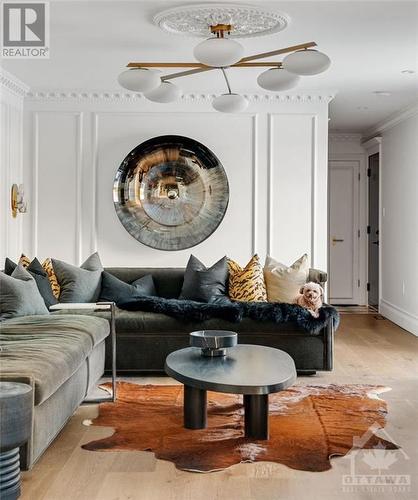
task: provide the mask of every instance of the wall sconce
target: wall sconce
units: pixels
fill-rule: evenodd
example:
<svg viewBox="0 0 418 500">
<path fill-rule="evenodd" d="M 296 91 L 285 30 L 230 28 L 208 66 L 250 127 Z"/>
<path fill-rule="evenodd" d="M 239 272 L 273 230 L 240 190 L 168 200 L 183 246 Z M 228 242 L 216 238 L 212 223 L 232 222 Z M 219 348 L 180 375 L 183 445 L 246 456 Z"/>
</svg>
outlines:
<svg viewBox="0 0 418 500">
<path fill-rule="evenodd" d="M 18 185 L 13 183 L 11 190 L 11 206 L 12 214 L 13 218 L 16 218 L 18 213 L 27 213 L 27 204 L 24 200 L 24 189 L 22 184 Z"/>
</svg>

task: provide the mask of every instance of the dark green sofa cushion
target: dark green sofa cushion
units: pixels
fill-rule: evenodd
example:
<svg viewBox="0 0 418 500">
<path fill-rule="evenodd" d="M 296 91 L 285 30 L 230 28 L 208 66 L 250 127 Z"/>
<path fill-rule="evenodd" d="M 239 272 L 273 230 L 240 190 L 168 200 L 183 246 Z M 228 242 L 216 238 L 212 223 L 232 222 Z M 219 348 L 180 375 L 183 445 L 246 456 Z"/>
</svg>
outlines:
<svg viewBox="0 0 418 500">
<path fill-rule="evenodd" d="M 126 283 L 130 283 L 146 275 L 152 275 L 156 290 L 158 296 L 168 298 L 178 298 L 181 292 L 184 278 L 184 268 L 133 268 L 115 267 L 113 268 L 106 268 L 105 270 Z"/>
<path fill-rule="evenodd" d="M 259 332 L 271 333 L 292 332 L 299 332 L 309 337 L 309 333 L 299 328 L 293 323 L 289 322 L 280 324 L 266 321 L 255 321 L 249 318 L 244 318 L 240 323 L 234 323 L 224 320 L 216 318 L 204 321 L 192 322 L 183 321 L 166 315 L 152 312 L 132 311 L 127 311 L 116 308 L 116 329 L 118 337 L 125 336 L 133 336 L 145 334 L 155 335 L 154 334 L 168 335 L 172 333 L 182 333 L 186 334 L 195 330 L 210 329 L 230 330 L 238 333 L 243 332 L 253 333 L 255 336 Z M 73 310 L 69 311 L 56 311 L 51 314 L 52 316 L 70 314 L 86 314 L 103 318 L 110 320 L 110 312 L 105 312 Z"/>
<path fill-rule="evenodd" d="M 154 296 L 157 294 L 152 275 L 146 275 L 136 280 L 131 283 L 127 283 L 114 276 L 106 271 L 103 271 L 102 276 L 102 283 L 99 301 L 104 302 L 112 302 L 119 303 L 145 296 Z"/>
</svg>

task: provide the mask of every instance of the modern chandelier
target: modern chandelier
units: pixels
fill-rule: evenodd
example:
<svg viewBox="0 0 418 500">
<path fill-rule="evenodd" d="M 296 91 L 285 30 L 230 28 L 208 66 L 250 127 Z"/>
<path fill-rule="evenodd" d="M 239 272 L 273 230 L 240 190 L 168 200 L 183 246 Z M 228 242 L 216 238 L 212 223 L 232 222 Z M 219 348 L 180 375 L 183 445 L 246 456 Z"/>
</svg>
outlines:
<svg viewBox="0 0 418 500">
<path fill-rule="evenodd" d="M 260 33 L 264 34 L 282 30 L 288 25 L 288 17 L 282 14 L 259 10 L 255 7 L 232 4 L 211 4 L 192 7 L 182 7 L 165 11 L 155 18 L 155 22 L 167 31 L 194 36 L 202 36 L 206 30 L 210 37 L 196 45 L 194 49 L 195 62 L 129 62 L 128 69 L 119 74 L 118 81 L 122 87 L 131 91 L 143 93 L 146 98 L 154 102 L 165 103 L 176 101 L 182 94 L 181 89 L 172 80 L 204 72 L 217 70 L 222 73 L 228 91 L 213 98 L 212 105 L 214 109 L 221 112 L 232 113 L 245 110 L 248 105 L 247 98 L 232 91 L 227 72 L 229 68 L 269 68 L 258 75 L 257 82 L 260 87 L 268 91 L 277 92 L 288 90 L 295 87 L 303 76 L 309 76 L 321 73 L 328 69 L 331 62 L 328 56 L 314 48 L 318 44 L 310 42 L 244 57 L 244 47 L 232 37 L 256 36 Z M 162 74 L 160 68 L 184 68 L 179 73 Z M 282 61 L 258 61 L 262 59 L 287 54 Z"/>
</svg>

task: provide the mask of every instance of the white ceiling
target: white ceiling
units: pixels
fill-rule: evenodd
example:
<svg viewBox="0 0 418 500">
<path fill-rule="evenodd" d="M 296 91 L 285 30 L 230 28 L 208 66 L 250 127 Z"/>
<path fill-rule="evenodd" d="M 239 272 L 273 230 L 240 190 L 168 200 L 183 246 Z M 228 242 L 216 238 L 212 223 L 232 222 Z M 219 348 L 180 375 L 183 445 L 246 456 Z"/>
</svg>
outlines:
<svg viewBox="0 0 418 500">
<path fill-rule="evenodd" d="M 326 73 L 313 77 L 304 77 L 299 90 L 336 91 L 337 95 L 331 106 L 331 130 L 362 132 L 394 112 L 418 100 L 418 1 L 314 1 L 258 2 L 254 0 L 250 3 L 286 12 L 291 18 L 291 24 L 285 31 L 267 36 L 240 40 L 248 55 L 304 42 L 316 41 L 320 49 L 332 58 L 332 66 Z M 2 66 L 36 90 L 47 89 L 118 90 L 117 75 L 128 61 L 193 61 L 192 50 L 198 40 L 164 33 L 152 23 L 153 15 L 163 9 L 194 2 L 154 1 L 57 1 L 50 1 L 51 35 L 49 60 L 2 60 Z M 180 79 L 177 81 L 185 91 L 224 92 L 224 83 L 219 71 Z M 244 92 L 257 92 L 256 76 L 260 71 L 249 69 L 233 69 L 229 71 L 233 90 Z M 376 96 L 372 91 L 388 91 L 392 94 L 386 97 Z M 404 69 L 412 69 L 417 72 L 412 75 L 401 74 Z"/>
</svg>

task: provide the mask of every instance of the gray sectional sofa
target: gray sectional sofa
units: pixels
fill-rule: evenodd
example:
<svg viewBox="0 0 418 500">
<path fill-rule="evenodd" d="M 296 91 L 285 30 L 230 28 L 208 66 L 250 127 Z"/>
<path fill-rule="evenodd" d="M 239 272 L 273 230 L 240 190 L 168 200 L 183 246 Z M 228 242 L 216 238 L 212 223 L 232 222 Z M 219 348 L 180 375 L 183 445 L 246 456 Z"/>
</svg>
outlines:
<svg viewBox="0 0 418 500">
<path fill-rule="evenodd" d="M 29 383 L 34 389 L 32 428 L 31 438 L 21 451 L 22 466 L 29 469 L 52 441 L 103 374 L 105 367 L 110 370 L 111 360 L 109 313 L 85 310 L 56 311 L 48 315 L 18 317 L 0 322 L 0 379 Z M 189 331 L 205 329 L 222 329 L 236 331 L 239 335 L 239 342 L 274 347 L 288 352 L 293 358 L 299 373 L 312 374 L 319 370 L 332 370 L 334 326 L 330 320 L 314 336 L 294 323 L 259 322 L 245 317 L 239 324 L 213 317 L 204 321 L 183 321 L 161 313 L 123 310 L 118 309 L 116 315 L 117 349 L 117 373 L 136 373 L 163 372 L 165 359 L 168 354 L 189 344 Z M 182 288 L 185 269 L 121 268 L 107 268 L 108 272 L 128 283 L 149 274 L 153 276 L 157 295 L 167 298 L 177 298 Z M 308 280 L 324 284 L 327 278 L 326 273 L 311 268 Z"/>
<path fill-rule="evenodd" d="M 90 389 L 96 384 L 104 372 L 105 340 L 109 333 L 109 322 L 101 318 L 77 315 L 66 316 L 40 315 L 14 318 L 0 322 L 0 379 L 23 382 L 32 386 L 34 397 L 33 403 L 31 440 L 21 449 L 21 464 L 24 469 L 29 469 L 42 454 L 85 398 Z"/>
</svg>

